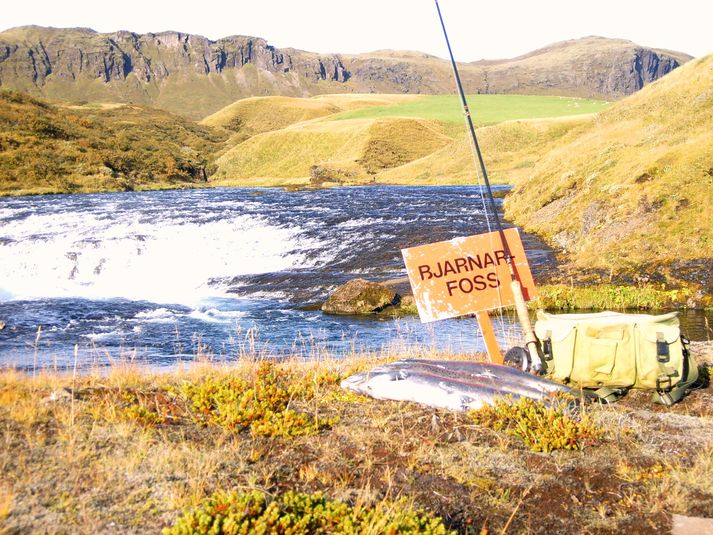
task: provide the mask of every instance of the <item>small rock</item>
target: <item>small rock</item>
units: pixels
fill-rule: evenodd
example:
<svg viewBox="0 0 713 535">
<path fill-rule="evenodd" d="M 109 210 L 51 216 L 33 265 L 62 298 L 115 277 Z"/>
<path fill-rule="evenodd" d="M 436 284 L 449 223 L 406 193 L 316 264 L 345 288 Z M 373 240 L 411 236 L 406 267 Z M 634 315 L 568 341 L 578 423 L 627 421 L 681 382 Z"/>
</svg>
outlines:
<svg viewBox="0 0 713 535">
<path fill-rule="evenodd" d="M 6 325 L 6 323 L 2 321 L 0 321 L 0 331 L 4 329 Z"/>
<path fill-rule="evenodd" d="M 329 314 L 352 315 L 378 313 L 388 306 L 398 305 L 400 299 L 397 293 L 392 289 L 384 285 L 362 279 L 355 279 L 337 288 L 328 298 L 321 308 L 322 311 Z"/>
<path fill-rule="evenodd" d="M 690 517 L 681 515 L 673 514 L 673 522 L 672 535 L 690 535 L 694 534 L 699 535 L 713 535 L 713 519 L 709 518 L 695 517 Z"/>
<path fill-rule="evenodd" d="M 50 393 L 50 395 L 42 399 L 42 403 L 53 403 L 69 401 L 71 400 L 73 396 L 71 390 L 65 387 L 56 390 Z"/>
</svg>

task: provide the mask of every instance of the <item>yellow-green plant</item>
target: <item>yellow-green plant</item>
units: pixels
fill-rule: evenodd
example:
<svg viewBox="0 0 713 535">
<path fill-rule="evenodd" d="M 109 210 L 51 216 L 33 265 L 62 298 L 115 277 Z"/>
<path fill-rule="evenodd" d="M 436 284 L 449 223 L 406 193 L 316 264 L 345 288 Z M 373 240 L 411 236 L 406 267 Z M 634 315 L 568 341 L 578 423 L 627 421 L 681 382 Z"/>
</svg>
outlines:
<svg viewBox="0 0 713 535">
<path fill-rule="evenodd" d="M 374 507 L 353 507 L 341 502 L 329 500 L 321 494 L 303 494 L 291 492 L 272 499 L 257 490 L 245 494 L 218 492 L 207 499 L 197 508 L 184 513 L 173 526 L 164 530 L 164 535 L 222 534 L 229 535 L 260 533 L 283 533 L 295 535 L 308 534 L 359 534 L 367 532 L 388 534 L 413 533 L 440 535 L 449 533 L 441 519 L 409 507 L 404 500 L 393 503 L 382 502 Z"/>
<path fill-rule="evenodd" d="M 537 452 L 549 452 L 558 449 L 576 450 L 601 436 L 602 432 L 585 412 L 569 415 L 566 403 L 554 403 L 549 406 L 540 401 L 524 398 L 514 401 L 510 398 L 495 399 L 494 405 L 486 405 L 470 414 L 472 420 L 476 423 L 521 439 L 530 450 Z"/>
<path fill-rule="evenodd" d="M 290 402 L 301 395 L 295 383 L 291 381 L 289 374 L 270 363 L 264 362 L 257 366 L 253 380 L 249 381 L 236 376 L 226 375 L 209 377 L 199 383 L 187 382 L 180 387 L 180 394 L 189 401 L 194 421 L 202 425 L 214 424 L 232 432 L 250 429 L 253 434 L 261 436 L 278 436 L 289 437 L 315 433 L 324 428 L 334 424 L 336 420 L 316 418 L 289 408 Z M 305 393 L 309 394 L 310 389 L 305 388 Z"/>
</svg>

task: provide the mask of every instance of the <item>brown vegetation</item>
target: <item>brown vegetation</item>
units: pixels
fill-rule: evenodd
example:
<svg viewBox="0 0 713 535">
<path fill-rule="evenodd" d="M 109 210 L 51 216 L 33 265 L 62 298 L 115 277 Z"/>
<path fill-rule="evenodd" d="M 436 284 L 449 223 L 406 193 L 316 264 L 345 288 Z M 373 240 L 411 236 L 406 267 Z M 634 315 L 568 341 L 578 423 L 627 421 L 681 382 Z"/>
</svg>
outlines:
<svg viewBox="0 0 713 535">
<path fill-rule="evenodd" d="M 384 361 L 355 355 L 347 360 L 281 364 L 267 368 L 248 362 L 232 366 L 205 364 L 163 375 L 118 366 L 108 372 L 70 375 L 46 371 L 34 377 L 9 370 L 0 373 L 0 467 L 4 475 L 0 487 L 0 524 L 8 533 L 69 531 L 73 532 L 146 533 L 173 525 L 179 515 L 218 491 L 246 493 L 254 490 L 278 497 L 289 491 L 311 494 L 318 491 L 329 499 L 365 508 L 404 499 L 416 509 L 424 509 L 460 533 L 512 533 L 620 532 L 659 533 L 670 529 L 672 513 L 698 516 L 710 514 L 713 498 L 713 441 L 713 389 L 698 390 L 672 409 L 651 405 L 648 393 L 632 393 L 616 406 L 586 407 L 587 417 L 603 434 L 580 443 L 585 449 L 535 453 L 516 435 L 476 425 L 469 415 L 431 409 L 407 403 L 375 401 L 343 391 L 337 384 L 342 377 Z M 230 396 L 249 391 L 254 393 L 230 403 Z"/>
<path fill-rule="evenodd" d="M 137 106 L 121 105 L 74 106 L 54 104 L 16 92 L 0 90 L 0 194 L 57 193 L 92 191 L 116 191 L 151 188 L 198 186 L 206 182 L 211 172 L 211 154 L 220 148 L 227 135 L 165 112 Z"/>
</svg>

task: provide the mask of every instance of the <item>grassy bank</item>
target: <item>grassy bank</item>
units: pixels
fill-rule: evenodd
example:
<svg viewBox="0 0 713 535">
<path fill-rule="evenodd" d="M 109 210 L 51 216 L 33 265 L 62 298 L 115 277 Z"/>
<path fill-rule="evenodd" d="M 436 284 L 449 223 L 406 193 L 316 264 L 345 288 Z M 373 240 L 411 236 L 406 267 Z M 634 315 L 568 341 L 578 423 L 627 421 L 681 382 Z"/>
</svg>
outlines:
<svg viewBox="0 0 713 535">
<path fill-rule="evenodd" d="M 579 286 L 560 284 L 538 285 L 538 297 L 532 301 L 531 306 L 548 310 L 656 310 L 686 307 L 689 300 L 693 295 L 693 291 L 687 288 L 671 289 L 662 289 L 653 285 L 632 286 L 607 284 L 587 286 Z"/>
<path fill-rule="evenodd" d="M 696 516 L 710 512 L 713 501 L 713 411 L 713 393 L 710 388 L 697 391 L 671 410 L 649 404 L 647 393 L 634 393 L 614 407 L 589 407 L 584 414 L 597 433 L 570 443 L 578 448 L 541 453 L 507 429 L 494 431 L 492 414 L 479 417 L 430 409 L 406 403 L 376 401 L 342 391 L 337 383 L 348 374 L 400 356 L 353 355 L 349 360 L 326 360 L 316 363 L 288 362 L 272 366 L 249 362 L 229 366 L 206 363 L 164 375 L 117 365 L 108 372 L 77 375 L 43 372 L 34 377 L 7 370 L 0 373 L 0 464 L 4 475 L 0 484 L 0 525 L 7 533 L 63 531 L 125 533 L 154 532 L 191 519 L 183 515 L 196 509 L 227 512 L 232 502 L 222 494 L 207 505 L 205 500 L 217 492 L 256 493 L 263 498 L 313 507 L 316 492 L 340 511 L 363 518 L 364 533 L 379 533 L 385 517 L 421 518 L 434 532 L 485 533 L 623 532 L 656 533 L 668 531 L 673 513 Z M 312 498 L 289 498 L 290 490 Z"/>
<path fill-rule="evenodd" d="M 0 90 L 0 195 L 119 191 L 166 188 L 195 187 L 205 186 L 211 170 L 212 154 L 221 148 L 227 136 L 225 132 L 210 129 L 164 111 L 130 105 L 114 104 L 92 105 L 70 105 L 54 104 L 16 92 Z"/>
</svg>

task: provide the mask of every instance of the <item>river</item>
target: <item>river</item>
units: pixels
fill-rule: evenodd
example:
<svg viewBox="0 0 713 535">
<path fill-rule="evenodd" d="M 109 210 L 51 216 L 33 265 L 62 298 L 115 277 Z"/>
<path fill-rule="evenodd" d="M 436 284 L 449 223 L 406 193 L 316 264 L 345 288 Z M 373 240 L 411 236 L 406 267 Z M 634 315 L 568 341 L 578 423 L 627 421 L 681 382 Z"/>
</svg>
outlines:
<svg viewBox="0 0 713 535">
<path fill-rule="evenodd" d="M 331 290 L 350 279 L 388 280 L 405 276 L 400 248 L 488 231 L 480 187 L 398 187 L 376 186 L 289 192 L 279 189 L 231 188 L 0 198 L 0 320 L 7 325 L 0 332 L 0 366 L 37 367 L 105 366 L 122 359 L 133 359 L 156 366 L 171 366 L 205 355 L 218 360 L 231 360 L 247 354 L 267 356 L 297 355 L 308 358 L 328 354 L 344 357 L 355 351 L 407 351 L 413 348 L 470 352 L 483 350 L 474 320 L 452 320 L 423 325 L 412 316 L 395 320 L 329 316 L 309 306 L 323 301 Z M 522 235 L 535 276 L 555 267 L 551 252 L 537 237 Z M 502 341 L 517 331 L 511 318 L 502 317 L 495 324 Z"/>
</svg>

